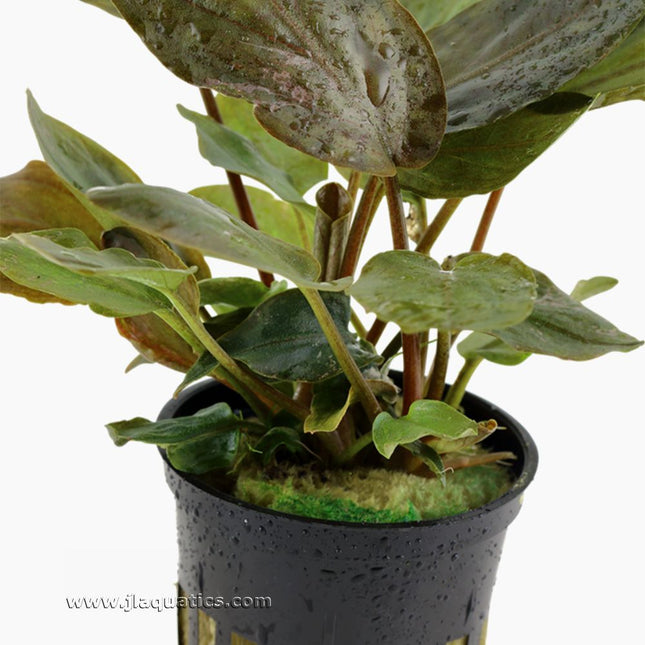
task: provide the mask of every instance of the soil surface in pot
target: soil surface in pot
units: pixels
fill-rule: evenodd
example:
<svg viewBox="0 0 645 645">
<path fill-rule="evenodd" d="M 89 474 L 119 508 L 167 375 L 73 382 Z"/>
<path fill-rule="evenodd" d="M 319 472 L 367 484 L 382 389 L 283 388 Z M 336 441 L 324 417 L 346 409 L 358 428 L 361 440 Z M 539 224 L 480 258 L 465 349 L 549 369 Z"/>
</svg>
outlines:
<svg viewBox="0 0 645 645">
<path fill-rule="evenodd" d="M 293 465 L 278 466 L 266 471 L 251 467 L 240 472 L 233 494 L 239 499 L 265 508 L 297 515 L 329 520 L 357 522 L 402 522 L 437 519 L 454 515 L 483 506 L 506 492 L 511 487 L 512 479 L 509 470 L 495 463 L 461 469 L 447 474 L 445 487 L 438 478 L 427 478 L 398 471 L 367 467 L 342 470 L 323 470 L 319 468 Z"/>
</svg>

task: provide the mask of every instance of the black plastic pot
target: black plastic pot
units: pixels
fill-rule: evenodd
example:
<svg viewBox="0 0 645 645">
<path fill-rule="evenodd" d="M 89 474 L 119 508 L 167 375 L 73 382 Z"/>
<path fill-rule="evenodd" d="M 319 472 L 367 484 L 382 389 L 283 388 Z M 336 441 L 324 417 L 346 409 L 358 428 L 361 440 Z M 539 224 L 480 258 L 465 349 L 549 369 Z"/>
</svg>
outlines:
<svg viewBox="0 0 645 645">
<path fill-rule="evenodd" d="M 242 502 L 225 494 L 208 492 L 194 477 L 177 472 L 166 462 L 167 481 L 176 498 L 179 548 L 179 583 L 185 595 L 202 598 L 202 611 L 216 622 L 217 645 L 248 642 L 260 645 L 368 645 L 400 643 L 408 645 L 442 645 L 467 636 L 469 645 L 479 645 L 484 630 L 506 529 L 519 511 L 523 492 L 534 476 L 538 459 L 535 444 L 522 426 L 499 408 L 469 393 L 463 403 L 472 418 L 494 418 L 508 430 L 492 434 L 495 450 L 512 450 L 518 458 L 514 465 L 516 482 L 505 495 L 477 510 L 436 521 L 393 524 L 356 524 L 316 520 L 271 511 Z M 159 418 L 188 415 L 217 401 L 225 400 L 234 408 L 244 409 L 244 401 L 215 382 L 194 386 L 164 407 Z M 195 609 L 190 612 L 188 637 L 182 645 L 202 645 L 205 619 L 213 630 L 213 623 Z"/>
</svg>

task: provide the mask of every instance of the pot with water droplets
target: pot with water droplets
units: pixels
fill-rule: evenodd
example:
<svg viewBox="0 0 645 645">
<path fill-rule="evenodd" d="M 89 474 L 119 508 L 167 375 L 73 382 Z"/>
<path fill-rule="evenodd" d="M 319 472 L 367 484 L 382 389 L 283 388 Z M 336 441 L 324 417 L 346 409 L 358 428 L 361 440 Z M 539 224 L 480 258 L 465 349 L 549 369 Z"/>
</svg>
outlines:
<svg viewBox="0 0 645 645">
<path fill-rule="evenodd" d="M 508 430 L 492 434 L 494 449 L 515 452 L 517 459 L 512 466 L 516 481 L 508 492 L 481 508 L 440 520 L 390 524 L 366 524 L 326 521 L 280 513 L 242 502 L 224 493 L 209 490 L 196 477 L 180 473 L 165 463 L 167 481 L 176 498 L 179 548 L 179 589 L 189 606 L 179 611 L 180 645 L 370 645 L 400 643 L 411 645 L 484 644 L 489 605 L 506 529 L 520 510 L 522 493 L 533 478 L 537 465 L 537 450 L 530 436 L 511 416 L 481 398 L 468 394 L 463 403 L 471 417 L 494 418 Z M 221 400 L 242 411 L 245 403 L 235 394 L 214 382 L 193 386 L 163 408 L 160 418 L 188 415 Z"/>
</svg>

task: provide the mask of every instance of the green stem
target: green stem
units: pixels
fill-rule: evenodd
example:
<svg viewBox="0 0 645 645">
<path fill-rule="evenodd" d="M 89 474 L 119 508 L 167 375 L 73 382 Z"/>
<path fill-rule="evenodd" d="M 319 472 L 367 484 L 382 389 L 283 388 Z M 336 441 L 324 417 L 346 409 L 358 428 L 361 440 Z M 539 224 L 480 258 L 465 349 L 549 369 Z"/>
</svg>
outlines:
<svg viewBox="0 0 645 645">
<path fill-rule="evenodd" d="M 220 364 L 224 370 L 231 374 L 233 378 L 263 398 L 273 402 L 296 418 L 303 421 L 309 415 L 309 410 L 278 390 L 260 380 L 251 372 L 239 365 L 212 337 L 204 327 L 199 319 L 192 315 L 181 300 L 169 292 L 165 294 L 169 299 L 181 317 L 204 347 Z"/>
<path fill-rule="evenodd" d="M 428 254 L 439 236 L 463 199 L 459 198 L 453 198 L 447 199 L 430 224 L 423 233 L 415 249 L 418 253 Z"/>
<path fill-rule="evenodd" d="M 343 339 L 318 291 L 311 288 L 300 287 L 301 291 L 309 303 L 326 337 L 329 344 L 345 375 L 354 389 L 368 417 L 370 424 L 381 411 L 381 407 L 347 348 Z"/>
<path fill-rule="evenodd" d="M 254 391 L 239 381 L 231 374 L 225 370 L 219 365 L 211 374 L 223 383 L 238 392 L 245 400 L 257 416 L 262 419 L 267 419 L 268 415 L 268 407 L 255 395 Z M 174 312 L 168 311 L 160 311 L 155 314 L 165 322 L 188 343 L 197 355 L 201 354 L 204 350 L 204 346 L 186 323 L 183 318 Z"/>
<path fill-rule="evenodd" d="M 450 338 L 451 334 L 449 331 L 437 330 L 437 344 L 435 358 L 425 389 L 425 398 L 435 400 L 441 400 L 443 396 L 447 371 L 448 361 L 451 344 Z"/>
<path fill-rule="evenodd" d="M 368 446 L 373 442 L 372 430 L 367 433 L 362 435 L 357 439 L 339 455 L 335 460 L 338 465 L 343 465 L 348 463 L 362 450 Z"/>
<path fill-rule="evenodd" d="M 469 382 L 475 371 L 483 360 L 482 356 L 472 359 L 467 359 L 461 369 L 457 377 L 446 395 L 445 402 L 453 407 L 457 408 L 460 404 L 466 391 Z"/>
<path fill-rule="evenodd" d="M 365 327 L 357 314 L 354 309 L 351 309 L 350 314 L 350 320 L 353 327 L 357 334 L 360 338 L 365 339 L 367 335 L 367 331 Z"/>
</svg>

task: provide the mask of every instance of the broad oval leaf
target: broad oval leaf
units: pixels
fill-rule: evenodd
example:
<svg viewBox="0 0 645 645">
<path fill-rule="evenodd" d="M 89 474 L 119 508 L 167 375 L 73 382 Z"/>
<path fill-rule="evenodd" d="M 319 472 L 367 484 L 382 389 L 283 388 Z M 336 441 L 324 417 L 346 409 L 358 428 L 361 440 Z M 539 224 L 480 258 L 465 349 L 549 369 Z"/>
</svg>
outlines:
<svg viewBox="0 0 645 645">
<path fill-rule="evenodd" d="M 351 287 L 350 292 L 368 311 L 373 311 L 380 320 L 395 322 L 404 333 L 416 333 L 432 328 L 451 330 L 471 329 L 480 330 L 502 325 L 507 326 L 525 319 L 531 311 L 536 294 L 535 279 L 531 270 L 515 257 L 507 254 L 496 257 L 484 253 L 468 255 L 460 259 L 451 271 L 443 270 L 437 262 L 422 254 L 410 251 L 391 251 L 376 255 L 366 264 L 358 281 Z"/>
<path fill-rule="evenodd" d="M 297 206 L 277 199 L 269 193 L 254 187 L 246 186 L 245 188 L 250 202 L 260 231 L 291 244 L 310 250 L 312 246 L 314 223 L 313 207 L 301 205 Z M 212 203 L 232 214 L 237 215 L 238 211 L 236 203 L 229 186 L 225 185 L 201 187 L 190 191 L 191 195 Z"/>
<path fill-rule="evenodd" d="M 114 186 L 126 183 L 137 183 L 141 180 L 127 165 L 97 143 L 64 123 L 44 113 L 38 105 L 32 94 L 28 91 L 28 105 L 29 117 L 43 155 L 48 164 L 61 176 L 77 188 L 84 191 L 95 186 Z"/>
<path fill-rule="evenodd" d="M 315 185 L 327 179 L 328 175 L 328 164 L 285 144 L 271 135 L 259 124 L 253 113 L 253 106 L 242 99 L 237 99 L 220 94 L 217 98 L 218 107 L 224 123 L 233 130 L 250 140 L 268 162 L 283 169 L 290 177 L 296 189 L 300 194 L 304 194 Z"/>
<path fill-rule="evenodd" d="M 641 0 L 573 0 L 566 2 L 559 0 L 483 0 L 429 33 L 443 72 L 447 90 L 449 114 L 447 132 L 470 129 L 493 122 L 531 103 L 547 97 L 565 83 L 606 56 L 629 32 L 642 17 L 644 8 Z"/>
<path fill-rule="evenodd" d="M 373 424 L 373 439 L 375 447 L 385 458 L 390 458 L 397 446 L 411 443 L 421 438 L 430 436 L 448 440 L 455 440 L 478 435 L 478 423 L 470 419 L 451 406 L 443 402 L 434 400 L 418 400 L 411 404 L 408 414 L 396 419 L 386 412 L 379 414 Z"/>
<path fill-rule="evenodd" d="M 588 360 L 613 351 L 628 352 L 640 346 L 644 343 L 621 331 L 608 321 L 584 306 L 553 284 L 550 279 L 539 271 L 535 271 L 538 284 L 538 294 L 533 310 L 528 318 L 517 325 L 489 332 L 519 351 L 550 355 L 573 360 Z"/>
<path fill-rule="evenodd" d="M 484 194 L 505 186 L 547 149 L 592 105 L 592 99 L 583 95 L 562 92 L 527 107 L 494 123 L 463 132 L 453 132 L 445 136 L 439 152 L 433 161 L 422 169 L 400 171 L 399 175 L 402 187 L 424 197 L 433 198 L 456 198 L 478 193 Z"/>
<path fill-rule="evenodd" d="M 293 289 L 277 295 L 260 305 L 239 326 L 219 339 L 220 345 L 234 358 L 243 362 L 255 372 L 266 377 L 282 380 L 314 382 L 327 379 L 340 373 L 341 369 L 316 318 L 307 301 L 300 291 Z M 358 365 L 363 366 L 379 360 L 372 346 L 359 341 L 348 329 L 350 313 L 349 298 L 341 294 L 323 292 L 322 297 L 351 354 Z"/>
<path fill-rule="evenodd" d="M 359 0 L 322 3 L 318 0 L 280 0 L 264 4 L 253 0 L 201 0 L 187 3 L 179 0 L 113 0 L 116 7 L 162 63 L 181 78 L 197 86 L 210 88 L 254 103 L 256 117 L 269 132 L 291 146 L 328 162 L 380 175 L 395 175 L 395 167 L 418 167 L 428 162 L 436 153 L 445 127 L 445 96 L 440 69 L 427 38 L 411 15 L 395 0 Z"/>
<path fill-rule="evenodd" d="M 645 100 L 645 18 L 636 27 L 627 38 L 606 57 L 595 65 L 587 69 L 563 86 L 560 90 L 583 93 L 595 97 L 592 109 L 606 106 L 622 101 L 637 99 Z"/>
<path fill-rule="evenodd" d="M 0 272 L 16 283 L 32 289 L 51 294 L 70 303 L 88 304 L 99 314 L 114 317 L 124 317 L 140 315 L 170 308 L 170 303 L 162 294 L 151 288 L 133 281 L 101 275 L 84 275 L 53 262 L 33 248 L 22 243 L 28 234 L 22 234 L 0 239 Z M 91 242 L 87 238 L 87 244 L 91 246 Z M 66 247 L 61 247 L 60 252 L 64 251 Z"/>
<path fill-rule="evenodd" d="M 127 222 L 170 241 L 200 250 L 206 255 L 235 262 L 281 275 L 302 286 L 340 290 L 347 286 L 347 281 L 333 283 L 317 283 L 320 272 L 320 266 L 313 256 L 304 250 L 283 242 L 249 226 L 221 208 L 190 195 L 172 189 L 142 185 L 126 185 L 121 187 L 92 189 L 87 195 L 98 204 L 115 211 Z"/>
</svg>

